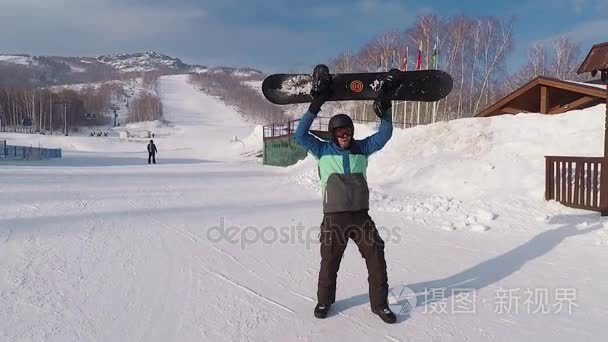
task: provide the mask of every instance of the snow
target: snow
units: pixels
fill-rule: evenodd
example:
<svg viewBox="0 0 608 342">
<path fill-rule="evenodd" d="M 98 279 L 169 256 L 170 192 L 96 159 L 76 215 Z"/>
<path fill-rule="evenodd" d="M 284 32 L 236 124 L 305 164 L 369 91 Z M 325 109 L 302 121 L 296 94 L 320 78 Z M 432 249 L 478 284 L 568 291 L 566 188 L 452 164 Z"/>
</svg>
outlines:
<svg viewBox="0 0 608 342">
<path fill-rule="evenodd" d="M 154 52 L 143 52 L 145 53 L 125 54 L 117 54 L 97 57 L 97 60 L 102 63 L 109 65 L 122 72 L 147 72 L 167 68 L 176 70 L 185 67 L 181 60 Z"/>
<path fill-rule="evenodd" d="M 594 87 L 604 89 L 606 89 L 606 85 L 600 84 L 588 83 L 575 81 L 569 80 L 565 80 L 568 82 L 582 85 Z"/>
<path fill-rule="evenodd" d="M 159 88 L 168 123 L 138 123 L 135 128 L 167 129 L 156 139 L 159 165 L 146 165 L 145 141 L 128 141 L 107 137 L 44 136 L 0 133 L 9 143 L 64 148 L 64 159 L 31 162 L 0 160 L 2 207 L 0 211 L 0 341 L 134 341 L 325 341 L 541 341 L 606 340 L 604 318 L 608 312 L 608 221 L 595 213 L 567 208 L 544 200 L 544 154 L 598 156 L 602 151 L 603 106 L 551 116 L 532 114 L 466 119 L 396 131 L 385 149 L 370 157 L 369 174 L 371 214 L 384 240 L 391 290 L 390 303 L 398 310 L 406 300 L 414 310 L 398 317 L 398 324 L 386 325 L 369 311 L 366 265 L 352 244 L 346 250 L 338 277 L 337 301 L 326 320 L 313 318 L 319 262 L 318 227 L 322 219 L 320 189 L 315 161 L 311 156 L 288 168 L 264 166 L 244 152 L 261 149 L 261 127 L 248 125 L 239 114 L 216 99 L 189 86 L 186 75 L 162 77 Z M 571 314 L 557 299 L 564 290 L 576 291 Z M 358 124 L 354 133 L 361 139 L 374 131 Z M 474 312 L 456 312 L 466 306 L 466 299 L 474 298 Z M 541 296 L 530 302 L 528 290 Z M 502 304 L 508 290 L 510 307 Z M 551 312 L 532 312 L 544 308 Z"/>
<path fill-rule="evenodd" d="M 306 94 L 310 93 L 312 85 L 311 81 L 310 76 L 304 75 L 296 76 L 284 82 L 280 91 L 286 94 L 291 95 L 295 95 Z"/>
<path fill-rule="evenodd" d="M 197 74 L 207 73 L 209 69 L 207 68 L 198 67 L 194 67 L 193 69 L 192 67 L 192 73 Z"/>
<path fill-rule="evenodd" d="M 0 55 L 0 62 L 11 63 L 21 65 L 35 65 L 37 64 L 32 58 L 27 56 L 11 55 Z"/>
<path fill-rule="evenodd" d="M 81 67 L 75 66 L 70 64 L 69 66 L 71 71 L 74 72 L 85 72 L 86 70 L 86 69 Z"/>
<path fill-rule="evenodd" d="M 252 71 L 236 71 L 232 73 L 233 76 L 240 77 L 249 77 L 260 74 L 258 73 L 260 72 Z"/>
</svg>

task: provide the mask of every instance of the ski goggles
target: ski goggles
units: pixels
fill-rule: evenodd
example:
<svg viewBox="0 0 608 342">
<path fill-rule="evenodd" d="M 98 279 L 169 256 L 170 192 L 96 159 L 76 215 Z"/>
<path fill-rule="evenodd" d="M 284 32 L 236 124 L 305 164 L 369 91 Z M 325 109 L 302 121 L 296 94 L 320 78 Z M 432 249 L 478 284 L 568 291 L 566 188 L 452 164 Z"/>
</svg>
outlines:
<svg viewBox="0 0 608 342">
<path fill-rule="evenodd" d="M 352 130 L 349 128 L 339 128 L 334 131 L 334 136 L 338 138 L 341 138 L 352 137 Z"/>
</svg>

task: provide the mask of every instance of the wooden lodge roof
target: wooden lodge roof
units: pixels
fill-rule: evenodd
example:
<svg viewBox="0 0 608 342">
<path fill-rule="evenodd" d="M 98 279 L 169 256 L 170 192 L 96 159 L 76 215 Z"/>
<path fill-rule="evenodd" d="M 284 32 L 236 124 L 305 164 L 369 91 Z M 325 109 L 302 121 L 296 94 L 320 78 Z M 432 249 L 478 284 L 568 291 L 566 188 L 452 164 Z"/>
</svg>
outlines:
<svg viewBox="0 0 608 342">
<path fill-rule="evenodd" d="M 504 97 L 487 108 L 474 115 L 476 117 L 486 117 L 507 114 L 516 114 L 528 112 L 534 113 L 553 114 L 563 113 L 570 110 L 587 108 L 602 103 L 606 101 L 607 93 L 605 85 L 588 84 L 561 80 L 542 76 L 538 76 L 510 94 Z M 605 47 L 608 48 L 608 42 Z"/>
<path fill-rule="evenodd" d="M 608 69 L 608 42 L 605 43 L 597 44 L 592 47 L 577 71 L 578 74 L 589 72 L 599 71 Z"/>
</svg>

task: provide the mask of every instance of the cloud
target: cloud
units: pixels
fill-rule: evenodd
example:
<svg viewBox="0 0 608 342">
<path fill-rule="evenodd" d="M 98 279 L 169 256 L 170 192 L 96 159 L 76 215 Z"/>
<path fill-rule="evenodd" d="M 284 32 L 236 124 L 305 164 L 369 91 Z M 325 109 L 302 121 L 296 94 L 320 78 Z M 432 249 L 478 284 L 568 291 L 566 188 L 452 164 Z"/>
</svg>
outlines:
<svg viewBox="0 0 608 342">
<path fill-rule="evenodd" d="M 569 0 L 571 1 L 569 4 L 570 6 L 574 8 L 576 13 L 579 15 L 583 13 L 586 8 L 589 4 L 587 0 Z"/>
<path fill-rule="evenodd" d="M 578 15 L 584 14 L 586 10 L 594 7 L 601 2 L 606 0 L 550 0 L 550 7 L 553 9 L 557 9 L 569 11 L 572 11 Z M 528 0 L 524 5 L 519 8 L 520 11 L 527 11 L 531 9 L 540 9 L 538 8 L 546 9 L 548 4 L 548 0 Z"/>
<path fill-rule="evenodd" d="M 606 42 L 606 33 L 608 30 L 608 19 L 595 19 L 597 20 L 585 21 L 571 29 L 560 34 L 549 38 L 546 40 L 551 40 L 560 36 L 566 36 L 572 39 L 588 46 L 582 46 L 582 51 L 585 51 L 592 46 L 588 44 L 594 44 Z"/>
<path fill-rule="evenodd" d="M 85 36 L 88 40 L 88 45 L 97 41 L 110 41 L 127 42 L 162 35 L 185 31 L 192 21 L 203 20 L 207 14 L 204 10 L 196 8 L 172 8 L 164 6 L 155 6 L 109 0 L 0 0 L 2 8 L 0 15 L 0 21 L 4 27 L 11 29 L 0 31 L 0 45 L 7 46 L 17 46 L 59 40 L 77 42 Z"/>
<path fill-rule="evenodd" d="M 381 14 L 385 15 L 389 17 L 404 16 L 408 16 L 412 15 L 406 11 L 405 2 L 390 1 L 378 0 L 359 0 L 354 7 L 362 14 L 370 15 Z"/>
<path fill-rule="evenodd" d="M 192 63 L 215 65 L 249 66 L 272 70 L 306 67 L 321 62 L 326 62 L 342 51 L 348 49 L 357 50 L 376 34 L 391 29 L 403 29 L 412 23 L 422 10 L 414 0 L 362 0 L 331 2 L 312 0 L 306 2 L 222 0 L 0 0 L 0 20 L 3 28 L 0 32 L 0 53 L 18 53 L 88 56 L 119 52 L 156 51 L 177 57 L 186 57 Z"/>
</svg>

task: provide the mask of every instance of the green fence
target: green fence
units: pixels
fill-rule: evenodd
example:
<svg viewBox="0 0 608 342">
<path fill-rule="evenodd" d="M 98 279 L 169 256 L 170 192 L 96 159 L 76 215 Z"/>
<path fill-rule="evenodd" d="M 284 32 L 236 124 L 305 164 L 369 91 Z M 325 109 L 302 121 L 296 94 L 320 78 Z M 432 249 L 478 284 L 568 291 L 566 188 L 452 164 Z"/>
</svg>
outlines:
<svg viewBox="0 0 608 342">
<path fill-rule="evenodd" d="M 283 166 L 287 166 L 292 165 L 303 159 L 307 156 L 307 151 L 300 145 L 296 141 L 293 135 L 287 135 L 289 136 L 277 137 L 272 139 L 268 139 L 264 141 L 263 161 L 264 165 Z"/>
<path fill-rule="evenodd" d="M 264 139 L 263 160 L 263 165 L 281 166 L 283 167 L 292 165 L 303 159 L 307 156 L 307 150 L 297 143 L 293 134 L 288 135 Z M 324 132 L 314 132 L 314 134 L 323 138 L 326 138 Z"/>
</svg>

